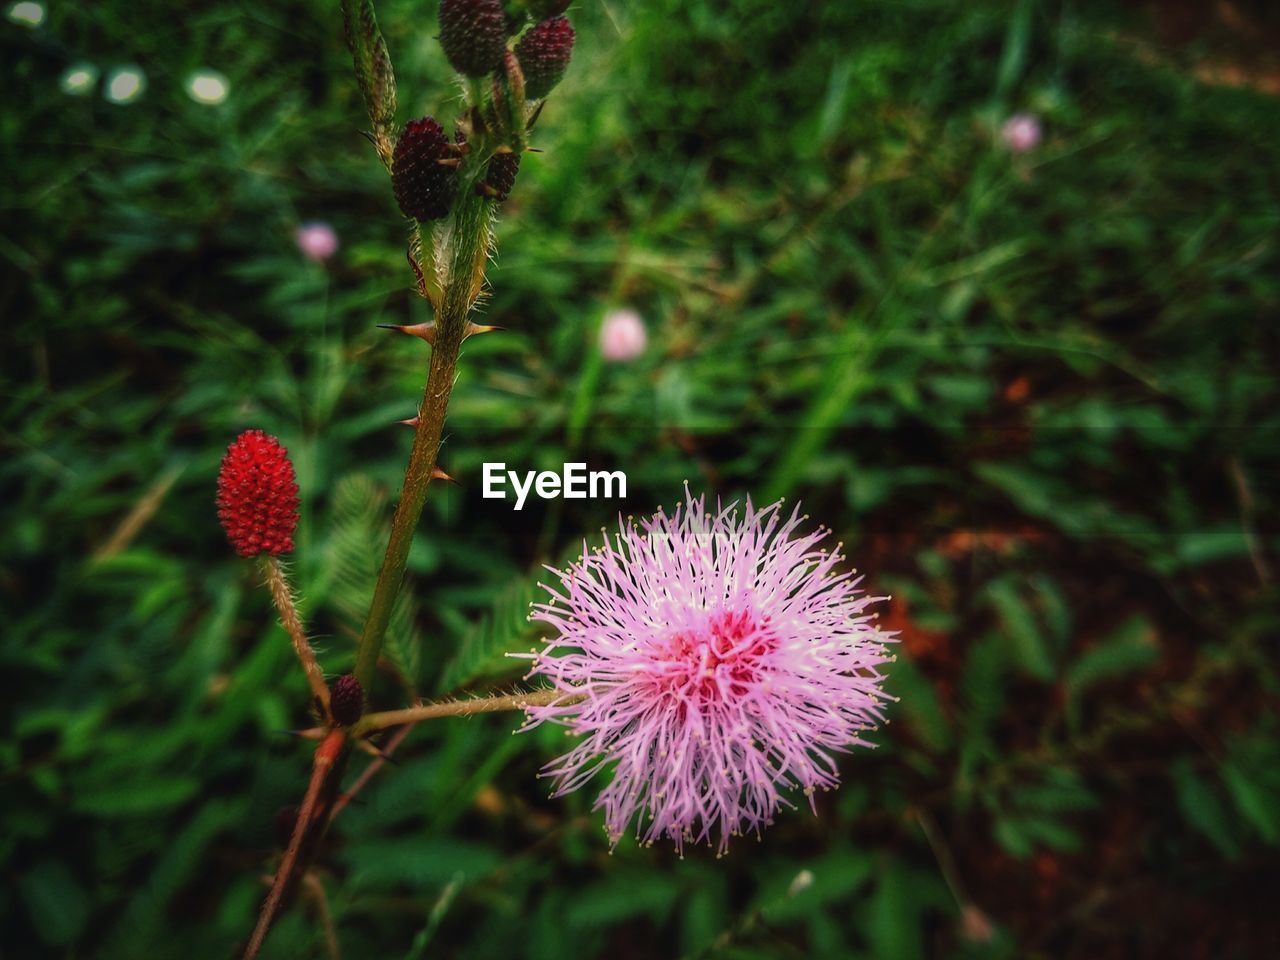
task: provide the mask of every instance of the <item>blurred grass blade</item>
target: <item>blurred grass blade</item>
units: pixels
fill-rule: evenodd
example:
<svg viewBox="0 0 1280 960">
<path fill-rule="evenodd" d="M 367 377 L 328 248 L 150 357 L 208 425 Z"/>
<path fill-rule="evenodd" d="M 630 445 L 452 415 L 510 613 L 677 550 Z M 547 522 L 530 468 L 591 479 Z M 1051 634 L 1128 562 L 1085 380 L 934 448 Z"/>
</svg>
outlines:
<svg viewBox="0 0 1280 960">
<path fill-rule="evenodd" d="M 342 0 L 342 10 L 347 40 L 352 53 L 354 69 L 374 131 L 379 152 L 385 163 L 389 163 L 392 127 L 397 106 L 397 95 L 395 77 L 389 54 L 377 22 L 372 0 Z M 384 156 L 384 144 L 387 150 Z"/>
<path fill-rule="evenodd" d="M 1000 63 L 998 69 L 995 96 L 998 102 L 1003 103 L 1021 76 L 1026 65 L 1030 40 L 1033 5 L 1033 0 L 1020 0 L 1015 9 L 1009 22 Z"/>
</svg>

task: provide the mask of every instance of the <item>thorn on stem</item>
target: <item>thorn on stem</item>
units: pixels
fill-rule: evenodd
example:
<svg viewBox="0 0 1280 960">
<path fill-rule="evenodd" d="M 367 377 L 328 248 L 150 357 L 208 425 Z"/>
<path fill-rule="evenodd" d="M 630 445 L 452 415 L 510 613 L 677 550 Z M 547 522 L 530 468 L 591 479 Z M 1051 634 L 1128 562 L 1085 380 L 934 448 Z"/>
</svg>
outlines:
<svg viewBox="0 0 1280 960">
<path fill-rule="evenodd" d="M 380 328 L 389 329 L 416 337 L 434 345 L 436 334 L 436 326 L 434 322 L 424 322 L 410 325 L 378 324 Z"/>
<path fill-rule="evenodd" d="M 275 731 L 280 734 L 298 739 L 311 740 L 321 740 L 324 734 L 324 728 L 319 727 L 300 730 L 289 730 L 287 729 Z"/>
<path fill-rule="evenodd" d="M 542 100 L 537 105 L 531 115 L 526 125 L 526 131 L 532 131 L 536 123 L 540 116 L 546 101 Z"/>
</svg>

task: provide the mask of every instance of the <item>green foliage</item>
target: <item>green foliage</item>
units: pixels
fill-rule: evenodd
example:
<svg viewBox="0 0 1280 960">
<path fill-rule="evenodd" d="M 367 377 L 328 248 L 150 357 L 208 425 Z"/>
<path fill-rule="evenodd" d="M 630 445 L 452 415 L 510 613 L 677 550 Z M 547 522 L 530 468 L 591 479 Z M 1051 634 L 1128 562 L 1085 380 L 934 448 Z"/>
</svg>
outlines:
<svg viewBox="0 0 1280 960">
<path fill-rule="evenodd" d="M 382 563 L 390 528 L 386 492 L 367 475 L 358 473 L 343 477 L 333 486 L 329 540 L 327 548 L 328 597 L 347 634 L 354 637 L 360 634 Z M 411 687 L 416 685 L 421 673 L 423 643 L 413 585 L 410 579 L 393 604 L 383 651 Z"/>
<path fill-rule="evenodd" d="M 524 651 L 535 631 L 529 620 L 530 604 L 546 595 L 538 585 L 546 573 L 542 570 L 539 575 L 518 578 L 499 594 L 490 611 L 484 614 L 462 637 L 455 652 L 445 665 L 438 686 L 440 694 L 454 692 L 481 679 L 495 679 L 527 671 L 527 661 L 512 659 L 509 654 Z"/>
</svg>

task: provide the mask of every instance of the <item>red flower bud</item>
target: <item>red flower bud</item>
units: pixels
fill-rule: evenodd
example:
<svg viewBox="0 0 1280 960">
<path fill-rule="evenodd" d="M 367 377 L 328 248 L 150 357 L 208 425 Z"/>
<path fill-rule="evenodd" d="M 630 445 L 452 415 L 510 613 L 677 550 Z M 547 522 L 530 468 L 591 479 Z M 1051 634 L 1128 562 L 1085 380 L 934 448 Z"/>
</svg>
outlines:
<svg viewBox="0 0 1280 960">
<path fill-rule="evenodd" d="M 539 23 L 524 34 L 516 45 L 515 52 L 524 76 L 526 97 L 530 99 L 542 99 L 559 83 L 567 69 L 571 56 L 575 35 L 572 26 L 565 17 L 561 16 Z"/>
<path fill-rule="evenodd" d="M 392 164 L 392 184 L 394 194 L 402 212 L 407 216 L 420 221 L 426 221 L 443 218 L 448 214 L 456 189 L 457 178 L 455 169 L 438 161 L 450 158 L 449 144 L 442 127 L 430 116 L 406 124 L 394 149 Z"/>
<path fill-rule="evenodd" d="M 362 685 L 354 675 L 346 674 L 335 679 L 330 685 L 330 709 L 334 722 L 341 726 L 350 726 L 358 722 L 364 712 L 365 700 Z"/>
<path fill-rule="evenodd" d="M 500 65 L 506 45 L 507 21 L 501 0 L 441 0 L 439 10 L 440 42 L 451 65 L 466 76 L 481 77 L 491 72 Z"/>
<path fill-rule="evenodd" d="M 278 555 L 293 550 L 292 535 L 298 521 L 298 488 L 293 467 L 286 450 L 276 438 L 258 430 L 249 430 L 241 434 L 229 447 L 222 461 L 217 484 L 218 516 L 230 542 L 239 555 L 248 557 L 260 554 Z"/>
</svg>

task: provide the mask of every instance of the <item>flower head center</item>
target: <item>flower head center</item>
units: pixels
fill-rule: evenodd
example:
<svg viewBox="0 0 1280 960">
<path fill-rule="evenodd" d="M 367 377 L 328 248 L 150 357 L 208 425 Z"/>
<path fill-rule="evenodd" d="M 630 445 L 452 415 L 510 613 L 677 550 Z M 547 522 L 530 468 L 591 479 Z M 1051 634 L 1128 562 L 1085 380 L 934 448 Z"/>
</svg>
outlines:
<svg viewBox="0 0 1280 960">
<path fill-rule="evenodd" d="M 742 695 L 759 682 L 767 669 L 767 658 L 777 647 L 777 638 L 769 628 L 767 617 L 759 618 L 748 612 L 719 612 L 710 616 L 702 629 L 676 631 L 658 652 L 653 665 L 652 677 L 658 685 L 682 698 L 706 702 L 718 702 Z"/>
</svg>

